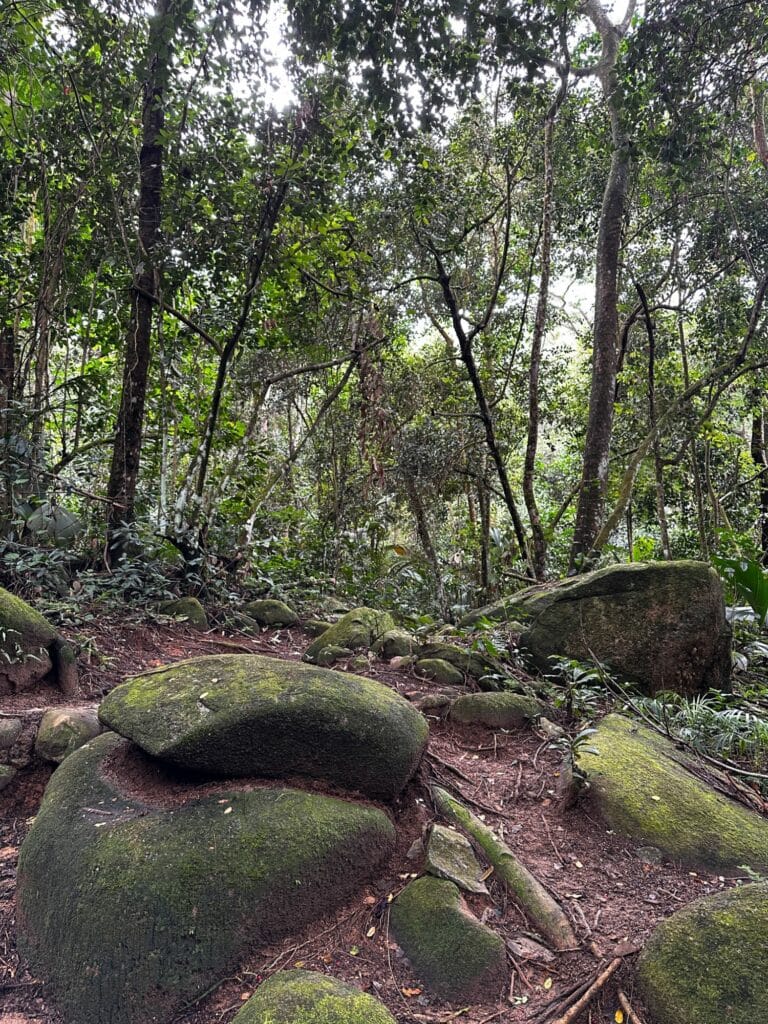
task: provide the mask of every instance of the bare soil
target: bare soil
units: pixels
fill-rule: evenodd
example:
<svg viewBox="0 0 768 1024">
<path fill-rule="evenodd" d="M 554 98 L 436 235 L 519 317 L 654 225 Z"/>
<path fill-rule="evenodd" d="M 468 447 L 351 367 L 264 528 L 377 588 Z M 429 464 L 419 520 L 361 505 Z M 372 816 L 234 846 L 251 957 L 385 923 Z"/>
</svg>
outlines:
<svg viewBox="0 0 768 1024">
<path fill-rule="evenodd" d="M 379 881 L 366 887 L 353 902 L 276 946 L 250 950 L 237 971 L 176 1016 L 174 1024 L 226 1024 L 265 977 L 283 968 L 301 967 L 326 972 L 356 985 L 384 1001 L 400 1024 L 461 1020 L 476 1024 L 536 1024 L 551 1001 L 594 975 L 616 956 L 623 964 L 577 1021 L 603 1024 L 617 1019 L 619 988 L 641 1016 L 644 1009 L 634 989 L 633 960 L 658 921 L 694 899 L 736 884 L 736 880 L 690 871 L 672 863 L 648 863 L 636 852 L 640 844 L 607 831 L 585 800 L 569 811 L 560 810 L 555 795 L 561 755 L 531 729 L 509 732 L 450 724 L 430 717 L 430 748 L 417 777 L 393 809 L 400 836 L 397 853 Z M 433 998 L 416 977 L 389 932 L 389 903 L 422 866 L 406 853 L 435 815 L 429 803 L 428 784 L 436 781 L 452 791 L 493 827 L 564 906 L 582 942 L 581 949 L 535 960 L 536 953 L 510 958 L 511 985 L 503 1000 L 466 1008 Z M 299 659 L 310 638 L 300 629 L 266 631 L 257 638 L 213 632 L 198 634 L 179 626 L 104 620 L 89 629 L 96 653 L 82 666 L 83 702 L 92 704 L 127 676 L 158 665 L 205 654 L 247 651 Z M 17 853 L 38 808 L 51 768 L 37 764 L 25 770 L 0 796 L 0 1024 L 64 1024 L 47 1000 L 42 982 L 31 974 L 15 947 L 14 895 Z M 466 897 L 473 911 L 508 939 L 532 934 L 528 921 L 491 875 L 486 881 L 491 895 Z M 43 684 L 31 692 L 2 698 L 0 711 L 37 714 L 44 707 L 73 702 Z M 374 659 L 365 674 L 412 697 L 429 690 L 429 683 Z M 163 800 L 183 800 L 190 782 L 162 774 L 136 756 L 137 785 L 162 784 Z"/>
</svg>

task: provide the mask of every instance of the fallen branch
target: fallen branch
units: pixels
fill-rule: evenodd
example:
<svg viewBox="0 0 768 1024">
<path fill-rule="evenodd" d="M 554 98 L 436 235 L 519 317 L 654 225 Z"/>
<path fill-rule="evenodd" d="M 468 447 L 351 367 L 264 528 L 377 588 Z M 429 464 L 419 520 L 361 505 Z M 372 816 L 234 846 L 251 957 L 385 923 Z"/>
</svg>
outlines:
<svg viewBox="0 0 768 1024">
<path fill-rule="evenodd" d="M 618 999 L 623 1011 L 625 1013 L 627 1024 L 644 1024 L 643 1020 L 631 1004 L 623 990 L 619 989 L 618 994 Z"/>
<path fill-rule="evenodd" d="M 607 967 L 600 972 L 580 997 L 563 1014 L 552 1020 L 550 1024 L 571 1024 L 602 989 L 610 978 L 621 965 L 623 961 L 621 957 L 617 957 L 609 963 Z M 550 1016 L 546 1014 L 542 1021 Z"/>
<path fill-rule="evenodd" d="M 498 839 L 493 832 L 460 803 L 439 787 L 433 786 L 431 790 L 432 798 L 439 812 L 465 830 L 479 845 L 494 868 L 496 875 L 513 895 L 534 923 L 559 951 L 572 950 L 578 947 L 578 940 L 568 919 L 559 905 L 536 878 L 519 860 L 507 845 Z"/>
</svg>

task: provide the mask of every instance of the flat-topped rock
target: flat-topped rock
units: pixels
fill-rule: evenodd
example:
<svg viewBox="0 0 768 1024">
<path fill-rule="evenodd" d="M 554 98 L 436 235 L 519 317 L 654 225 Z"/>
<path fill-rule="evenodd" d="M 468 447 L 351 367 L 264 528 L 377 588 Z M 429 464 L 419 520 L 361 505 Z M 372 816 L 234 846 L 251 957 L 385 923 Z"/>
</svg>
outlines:
<svg viewBox="0 0 768 1024">
<path fill-rule="evenodd" d="M 518 642 L 525 660 L 544 673 L 551 671 L 553 656 L 600 662 L 619 677 L 638 683 L 648 694 L 667 689 L 686 694 L 729 688 L 731 632 L 726 620 L 722 585 L 716 571 L 704 562 L 676 561 L 612 566 L 566 580 L 552 586 L 529 588 L 465 617 L 461 625 L 469 625 L 481 616 L 500 620 L 520 619 L 525 627 Z"/>
<path fill-rule="evenodd" d="M 387 816 L 377 808 L 288 788 L 219 787 L 212 792 L 193 788 L 181 799 L 159 804 L 154 786 L 149 797 L 136 787 L 136 772 L 120 762 L 130 745 L 114 734 L 104 734 L 71 755 L 54 773 L 33 826 L 21 849 L 18 876 L 18 942 L 66 1020 L 75 1024 L 155 1024 L 171 1020 L 185 1005 L 231 973 L 248 950 L 274 941 L 343 904 L 394 850 L 395 831 Z"/>
<path fill-rule="evenodd" d="M 722 795 L 685 768 L 686 753 L 660 735 L 622 716 L 613 714 L 603 719 L 589 740 L 589 748 L 594 748 L 598 753 L 581 752 L 578 763 L 590 782 L 590 798 L 610 828 L 641 841 L 643 846 L 655 846 L 669 857 L 694 867 L 706 867 L 721 872 L 733 871 L 746 864 L 758 873 L 768 873 L 768 820 Z"/>
<path fill-rule="evenodd" d="M 386 686 L 367 679 L 307 665 L 255 655 L 224 655 L 187 660 L 137 677 L 114 689 L 100 706 L 100 721 L 164 762 L 216 776 L 256 775 L 271 778 L 299 774 L 323 780 L 382 799 L 391 799 L 399 793 L 414 773 L 428 737 L 427 722 L 408 702 Z"/>
</svg>

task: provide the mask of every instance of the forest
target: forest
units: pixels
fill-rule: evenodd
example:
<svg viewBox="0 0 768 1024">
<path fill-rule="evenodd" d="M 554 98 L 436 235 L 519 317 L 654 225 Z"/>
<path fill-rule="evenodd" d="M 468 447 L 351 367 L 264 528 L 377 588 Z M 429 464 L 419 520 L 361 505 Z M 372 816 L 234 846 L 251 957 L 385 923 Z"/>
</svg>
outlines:
<svg viewBox="0 0 768 1024">
<path fill-rule="evenodd" d="M 768 4 L 746 0 L 0 0 L 0 1024 L 750 1024 L 768 1017 Z"/>
</svg>

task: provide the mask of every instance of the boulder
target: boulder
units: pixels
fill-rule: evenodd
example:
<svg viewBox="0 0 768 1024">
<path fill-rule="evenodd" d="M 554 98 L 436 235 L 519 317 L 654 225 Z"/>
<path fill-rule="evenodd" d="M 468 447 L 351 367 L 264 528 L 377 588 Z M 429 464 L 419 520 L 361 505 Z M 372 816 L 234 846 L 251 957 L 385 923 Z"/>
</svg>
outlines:
<svg viewBox="0 0 768 1024">
<path fill-rule="evenodd" d="M 388 613 L 365 607 L 360 607 L 348 612 L 310 644 L 304 655 L 304 661 L 313 662 L 324 648 L 333 647 L 342 647 L 350 650 L 371 649 L 378 639 L 395 628 L 395 623 Z"/>
<path fill-rule="evenodd" d="M 422 645 L 418 650 L 417 654 L 419 661 L 427 659 L 439 659 L 447 662 L 464 675 L 479 681 L 485 675 L 500 673 L 500 666 L 492 659 L 475 651 L 469 651 L 456 645 L 442 642 L 436 642 Z"/>
<path fill-rule="evenodd" d="M 344 903 L 393 851 L 396 833 L 389 819 L 376 808 L 287 788 L 219 788 L 211 792 L 188 787 L 181 796 L 161 803 L 136 781 L 141 769 L 129 759 L 141 756 L 115 734 L 104 734 L 71 755 L 54 773 L 39 812 L 20 853 L 18 876 L 18 924 L 20 949 L 47 984 L 64 1019 L 80 1024 L 155 1024 L 168 1021 L 188 1003 L 231 973 L 249 949 L 275 941 Z"/>
<path fill-rule="evenodd" d="M 288 627 L 295 625 L 298 621 L 298 616 L 295 611 L 282 601 L 275 599 L 264 599 L 248 602 L 243 608 L 243 612 L 258 622 L 260 626 L 265 627 L 283 626 Z"/>
<path fill-rule="evenodd" d="M 372 650 L 384 660 L 390 660 L 397 657 L 406 657 L 410 656 L 415 645 L 414 639 L 410 633 L 397 628 L 388 631 L 376 640 L 372 646 Z"/>
<path fill-rule="evenodd" d="M 14 745 L 21 735 L 23 728 L 23 723 L 21 719 L 17 718 L 0 718 L 0 750 L 6 750 Z"/>
<path fill-rule="evenodd" d="M 233 1018 L 233 1024 L 395 1024 L 395 1019 L 378 1000 L 343 982 L 319 973 L 303 970 L 285 970 L 273 975 L 260 985 L 256 993 Z"/>
<path fill-rule="evenodd" d="M 207 616 L 204 608 L 198 599 L 190 596 L 163 602 L 159 605 L 159 610 L 162 614 L 184 620 L 191 628 L 201 631 L 206 631 L 209 627 Z"/>
<path fill-rule="evenodd" d="M 729 688 L 731 631 L 726 621 L 722 585 L 716 572 L 704 562 L 680 561 L 617 565 L 569 579 L 554 586 L 530 588 L 480 611 L 491 619 L 523 618 L 526 625 L 518 644 L 527 661 L 542 672 L 550 672 L 554 655 L 591 662 L 595 658 L 620 678 L 637 683 L 648 694 L 667 689 L 686 694 L 705 692 L 708 688 L 725 689 Z"/>
<path fill-rule="evenodd" d="M 768 987 L 765 976 L 768 959 L 768 883 L 746 885 L 698 900 L 674 914 L 658 926 L 643 950 L 638 965 L 638 978 L 641 992 L 656 1024 L 751 1024 L 768 1020 Z"/>
<path fill-rule="evenodd" d="M 396 939 L 413 966 L 415 972 L 439 998 L 461 1002 L 496 1002 L 507 979 L 506 950 L 502 938 L 477 920 L 467 908 L 456 885 L 449 881 L 430 876 L 425 876 L 410 883 L 391 905 L 390 923 Z"/>
<path fill-rule="evenodd" d="M 12 782 L 17 773 L 16 769 L 9 765 L 0 765 L 0 791 L 1 791 Z"/>
<path fill-rule="evenodd" d="M 467 724 L 478 724 L 493 728 L 505 729 L 518 728 L 538 719 L 544 708 L 536 698 L 510 692 L 492 693 L 491 692 L 467 694 L 459 697 L 452 706 L 450 713 L 451 720 Z"/>
<path fill-rule="evenodd" d="M 351 657 L 354 653 L 351 649 L 334 645 L 330 645 L 321 649 L 313 659 L 313 663 L 323 667 L 331 667 L 339 661 L 345 660 Z"/>
<path fill-rule="evenodd" d="M 101 733 L 102 729 L 96 708 L 68 707 L 49 708 L 43 715 L 38 730 L 35 742 L 35 753 L 45 760 L 58 764 L 77 749 Z"/>
<path fill-rule="evenodd" d="M 63 693 L 75 695 L 78 688 L 77 669 L 74 651 L 45 618 L 23 600 L 0 587 L 0 695 L 29 689 L 50 674 Z"/>
<path fill-rule="evenodd" d="M 426 861 L 425 868 L 428 873 L 436 877 L 448 879 L 466 891 L 477 894 L 487 894 L 488 890 L 482 878 L 484 872 L 474 853 L 470 843 L 463 835 L 443 825 L 435 824 L 431 829 L 426 848 Z"/>
<path fill-rule="evenodd" d="M 218 776 L 257 775 L 269 778 L 297 774 L 325 780 L 381 799 L 392 799 L 405 786 L 415 770 L 427 740 L 428 728 L 424 718 L 403 698 L 385 686 L 369 679 L 257 655 L 219 655 L 180 662 L 136 677 L 112 690 L 100 705 L 100 720 L 109 728 L 129 738 L 154 758 L 201 773 Z"/>
<path fill-rule="evenodd" d="M 464 674 L 448 662 L 439 658 L 426 658 L 417 660 L 414 671 L 417 675 L 439 684 L 452 686 L 461 685 L 464 680 Z"/>
<path fill-rule="evenodd" d="M 311 618 L 304 621 L 303 626 L 304 630 L 314 637 L 319 636 L 331 628 L 332 623 L 324 620 L 313 618 Z"/>
<path fill-rule="evenodd" d="M 745 863 L 757 872 L 768 873 L 768 820 L 722 795 L 685 768 L 685 754 L 662 736 L 620 715 L 610 715 L 603 720 L 589 740 L 589 747 L 598 750 L 597 754 L 582 750 L 577 762 L 590 784 L 590 797 L 604 821 L 614 830 L 660 849 L 666 855 L 687 865 L 708 868 L 721 873 L 732 871 Z"/>
</svg>

